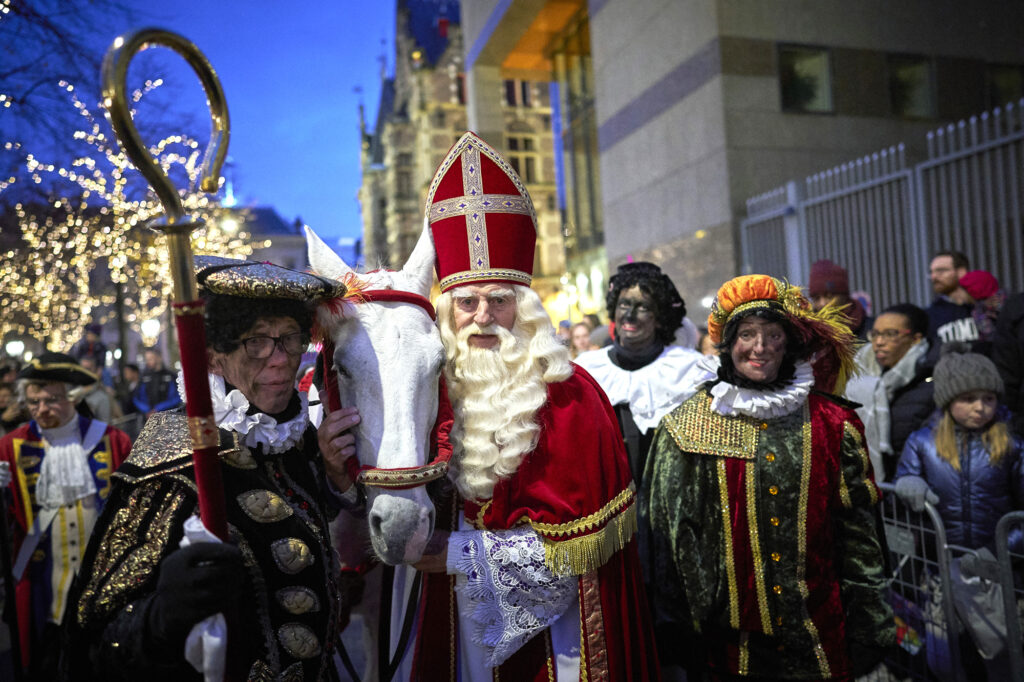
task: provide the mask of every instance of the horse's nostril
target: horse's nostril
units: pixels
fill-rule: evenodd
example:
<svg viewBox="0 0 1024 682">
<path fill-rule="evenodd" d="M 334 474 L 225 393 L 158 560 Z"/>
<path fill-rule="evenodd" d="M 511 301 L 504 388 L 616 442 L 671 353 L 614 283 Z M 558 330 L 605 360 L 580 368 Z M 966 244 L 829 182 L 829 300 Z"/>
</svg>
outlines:
<svg viewBox="0 0 1024 682">
<path fill-rule="evenodd" d="M 369 519 L 369 523 L 371 534 L 379 537 L 382 532 L 382 524 L 383 522 L 382 515 L 371 512 Z"/>
</svg>

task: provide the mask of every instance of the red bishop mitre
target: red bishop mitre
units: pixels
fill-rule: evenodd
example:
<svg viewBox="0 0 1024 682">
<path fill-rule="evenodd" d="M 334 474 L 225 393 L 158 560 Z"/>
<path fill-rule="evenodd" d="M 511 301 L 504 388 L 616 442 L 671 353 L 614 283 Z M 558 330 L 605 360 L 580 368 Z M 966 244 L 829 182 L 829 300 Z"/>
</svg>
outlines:
<svg viewBox="0 0 1024 682">
<path fill-rule="evenodd" d="M 498 283 L 529 285 L 532 278 L 536 237 L 536 214 L 528 193 L 515 171 L 501 155 L 472 132 L 466 132 L 449 152 L 435 174 L 427 196 L 426 211 L 437 255 L 436 266 L 442 292 L 467 284 Z"/>
</svg>

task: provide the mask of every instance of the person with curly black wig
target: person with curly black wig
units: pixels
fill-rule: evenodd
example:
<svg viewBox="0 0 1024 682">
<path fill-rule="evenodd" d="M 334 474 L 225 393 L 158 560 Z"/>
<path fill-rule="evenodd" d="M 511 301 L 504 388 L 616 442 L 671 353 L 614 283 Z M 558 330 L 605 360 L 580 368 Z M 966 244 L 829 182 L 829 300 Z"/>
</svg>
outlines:
<svg viewBox="0 0 1024 682">
<path fill-rule="evenodd" d="M 653 431 L 659 420 L 680 402 L 681 377 L 700 356 L 695 350 L 671 345 L 686 314 L 685 303 L 671 280 L 658 266 L 648 262 L 622 264 L 611 278 L 606 299 L 607 310 L 614 328 L 612 345 L 579 355 L 575 360 L 594 377 L 605 391 L 616 410 L 626 446 L 634 479 L 639 481 Z"/>
</svg>

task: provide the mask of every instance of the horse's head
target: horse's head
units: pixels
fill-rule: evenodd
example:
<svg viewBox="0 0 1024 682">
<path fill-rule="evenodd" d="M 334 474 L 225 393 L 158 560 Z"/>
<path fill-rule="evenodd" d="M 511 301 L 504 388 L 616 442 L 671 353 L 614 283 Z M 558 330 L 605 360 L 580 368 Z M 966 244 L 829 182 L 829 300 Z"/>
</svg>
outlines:
<svg viewBox="0 0 1024 682">
<path fill-rule="evenodd" d="M 334 360 L 341 406 L 357 406 L 361 419 L 356 436 L 356 450 L 361 464 L 385 469 L 400 469 L 425 465 L 430 454 L 430 439 L 438 407 L 438 380 L 445 356 L 437 328 L 426 309 L 411 303 L 362 300 L 358 291 L 390 289 L 427 296 L 432 282 L 434 253 L 429 233 L 424 233 L 403 270 L 395 272 L 374 272 L 356 277 L 352 270 L 307 227 L 307 241 L 310 264 L 319 275 L 349 282 L 353 291 L 344 301 L 321 305 L 317 321 L 334 342 Z M 434 509 L 423 486 L 401 490 L 367 487 L 369 526 L 372 546 L 382 561 L 391 564 L 418 561 L 434 529 Z"/>
</svg>

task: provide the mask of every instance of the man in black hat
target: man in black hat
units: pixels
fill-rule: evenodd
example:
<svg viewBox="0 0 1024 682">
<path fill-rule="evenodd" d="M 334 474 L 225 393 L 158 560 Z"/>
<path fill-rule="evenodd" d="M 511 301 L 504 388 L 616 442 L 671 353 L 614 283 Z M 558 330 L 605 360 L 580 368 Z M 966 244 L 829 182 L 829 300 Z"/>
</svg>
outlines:
<svg viewBox="0 0 1024 682">
<path fill-rule="evenodd" d="M 110 490 L 110 475 L 128 455 L 131 445 L 128 435 L 98 420 L 79 415 L 68 393 L 73 387 L 94 384 L 98 378 L 81 367 L 71 356 L 59 353 L 43 353 L 18 374 L 17 395 L 32 419 L 0 440 L 0 459 L 9 473 L 15 524 L 13 576 L 18 581 L 16 603 L 23 659 L 29 665 L 33 679 L 55 680 L 59 648 L 58 630 L 66 611 L 68 591 L 77 572 L 90 533 Z"/>
<path fill-rule="evenodd" d="M 354 453 L 354 436 L 344 432 L 359 421 L 354 408 L 332 411 L 316 430 L 309 421 L 307 395 L 295 391 L 295 373 L 309 344 L 315 301 L 340 297 L 347 291 L 342 283 L 268 264 L 201 255 L 195 262 L 197 279 L 205 306 L 205 328 L 213 418 L 219 426 L 221 474 L 230 543 L 196 541 L 201 534 L 189 419 L 183 409 L 158 412 L 148 420 L 129 457 L 115 474 L 113 491 L 85 555 L 68 622 L 64 676 L 76 680 L 198 680 L 201 671 L 212 676 L 210 642 L 200 654 L 189 644 L 208 617 L 225 614 L 228 644 L 219 660 L 229 680 L 335 680 L 332 656 L 342 604 L 337 579 L 339 568 L 328 525 L 343 505 L 358 505 L 355 488 L 345 472 L 345 460 Z"/>
</svg>

